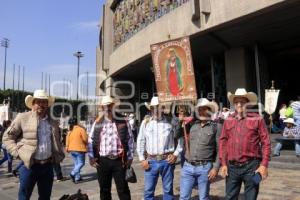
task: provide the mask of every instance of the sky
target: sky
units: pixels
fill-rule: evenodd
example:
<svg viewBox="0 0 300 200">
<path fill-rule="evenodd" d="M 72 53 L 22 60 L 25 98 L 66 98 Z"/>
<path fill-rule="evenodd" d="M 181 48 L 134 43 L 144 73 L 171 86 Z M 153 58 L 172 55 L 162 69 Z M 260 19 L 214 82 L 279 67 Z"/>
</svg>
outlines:
<svg viewBox="0 0 300 200">
<path fill-rule="evenodd" d="M 22 68 L 25 67 L 25 90 L 29 91 L 33 91 L 42 87 L 41 79 L 43 74 L 49 74 L 52 86 L 51 95 L 58 96 L 62 96 L 64 86 L 58 81 L 70 80 L 73 86 L 72 98 L 76 97 L 77 69 L 77 58 L 72 55 L 79 50 L 85 55 L 80 60 L 80 74 L 85 74 L 87 71 L 91 75 L 96 73 L 96 47 L 98 46 L 99 30 L 99 24 L 102 14 L 102 7 L 104 0 L 0 0 L 0 39 L 7 38 L 11 41 L 7 52 L 7 59 L 6 88 L 13 88 L 13 65 L 15 64 L 16 68 L 15 77 L 15 88 L 18 88 L 18 66 L 20 66 L 21 74 L 20 89 L 22 89 Z M 0 49 L 0 88 L 3 89 L 4 61 L 5 52 L 3 46 Z M 96 82 L 94 77 L 89 77 L 89 95 L 95 95 Z M 82 93 L 86 95 L 87 81 L 86 77 L 82 76 L 81 83 Z M 47 82 L 47 89 L 49 87 Z"/>
</svg>

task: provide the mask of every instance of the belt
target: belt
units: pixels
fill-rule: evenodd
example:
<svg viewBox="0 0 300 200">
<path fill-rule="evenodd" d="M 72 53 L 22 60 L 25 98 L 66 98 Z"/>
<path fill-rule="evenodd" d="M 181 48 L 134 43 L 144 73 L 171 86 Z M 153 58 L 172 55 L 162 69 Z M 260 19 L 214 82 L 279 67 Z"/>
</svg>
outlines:
<svg viewBox="0 0 300 200">
<path fill-rule="evenodd" d="M 33 163 L 36 164 L 38 164 L 43 165 L 51 162 L 52 161 L 51 156 L 50 158 L 43 160 L 41 160 L 33 159 Z"/>
<path fill-rule="evenodd" d="M 147 157 L 148 158 L 154 160 L 166 160 L 170 154 L 174 153 L 172 152 L 173 153 L 169 153 L 158 155 L 152 155 L 148 154 Z"/>
<path fill-rule="evenodd" d="M 111 160 L 115 160 L 122 157 L 118 155 L 108 155 L 106 156 L 101 156 L 99 157 L 106 158 Z"/>
<path fill-rule="evenodd" d="M 233 166 L 240 167 L 244 166 L 250 163 L 252 161 L 257 159 L 250 159 L 248 160 L 243 162 L 233 161 L 229 161 L 229 164 Z"/>
<path fill-rule="evenodd" d="M 209 164 L 207 163 L 211 161 L 204 160 L 200 160 L 190 161 L 186 160 L 186 162 L 194 166 L 202 166 L 207 164 Z"/>
</svg>

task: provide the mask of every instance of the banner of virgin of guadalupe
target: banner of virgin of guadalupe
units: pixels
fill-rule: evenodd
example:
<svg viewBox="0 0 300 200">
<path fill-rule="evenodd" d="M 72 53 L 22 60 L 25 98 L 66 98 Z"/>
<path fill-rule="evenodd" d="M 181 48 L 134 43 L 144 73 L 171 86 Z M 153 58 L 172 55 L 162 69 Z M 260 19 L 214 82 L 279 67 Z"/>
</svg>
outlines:
<svg viewBox="0 0 300 200">
<path fill-rule="evenodd" d="M 177 39 L 168 41 L 156 44 L 151 45 L 151 51 L 154 68 L 155 78 L 158 96 L 160 102 L 180 101 L 191 100 L 193 101 L 197 99 L 196 87 L 195 82 L 194 72 L 190 47 L 189 37 L 185 37 Z"/>
</svg>

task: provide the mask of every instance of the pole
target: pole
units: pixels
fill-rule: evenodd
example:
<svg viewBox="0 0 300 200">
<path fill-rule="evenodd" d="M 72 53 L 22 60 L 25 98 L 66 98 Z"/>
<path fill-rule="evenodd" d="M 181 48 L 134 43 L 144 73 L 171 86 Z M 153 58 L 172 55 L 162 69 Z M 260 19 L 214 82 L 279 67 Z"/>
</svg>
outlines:
<svg viewBox="0 0 300 200">
<path fill-rule="evenodd" d="M 65 78 L 63 78 L 63 95 L 62 93 L 64 99 L 65 97 Z"/>
<path fill-rule="evenodd" d="M 22 88 L 24 94 L 24 85 L 25 71 L 25 67 L 23 65 L 23 81 Z"/>
<path fill-rule="evenodd" d="M 5 86 L 6 78 L 6 66 L 7 52 L 7 47 L 5 47 L 5 57 L 4 61 L 5 59 L 4 64 L 4 81 L 3 85 L 4 83 L 3 87 L 4 91 L 6 88 L 6 84 Z"/>
<path fill-rule="evenodd" d="M 43 73 L 42 71 L 41 82 L 41 89 L 43 89 Z"/>
<path fill-rule="evenodd" d="M 214 59 L 212 55 L 210 59 L 211 67 L 211 71 L 212 85 L 212 91 L 215 99 L 216 94 L 215 93 L 215 79 L 214 64 Z"/>
<path fill-rule="evenodd" d="M 20 64 L 18 67 L 18 92 L 20 89 Z"/>
<path fill-rule="evenodd" d="M 81 53 L 83 52 L 78 51 L 77 52 L 73 54 L 76 58 L 77 56 L 77 93 L 76 98 L 78 101 L 78 97 L 79 85 L 79 70 L 80 62 L 80 58 L 84 56 L 85 55 Z"/>
<path fill-rule="evenodd" d="M 259 53 L 258 46 L 256 43 L 254 47 L 255 55 L 255 61 L 256 77 L 257 87 L 258 101 L 261 102 L 262 102 L 261 95 L 261 88 L 260 73 L 259 57 Z"/>
<path fill-rule="evenodd" d="M 14 86 L 15 80 L 15 63 L 13 66 L 13 92 L 15 88 L 14 89 L 15 84 Z"/>
<path fill-rule="evenodd" d="M 49 93 L 49 97 L 51 95 L 51 91 L 50 82 L 50 73 L 48 76 L 48 83 Z"/>
<path fill-rule="evenodd" d="M 86 94 L 87 95 L 86 99 L 88 100 L 88 94 L 89 96 L 88 92 L 89 86 L 89 82 L 88 77 L 89 79 L 89 74 L 90 73 L 86 72 L 87 76 L 87 81 Z"/>
<path fill-rule="evenodd" d="M 47 93 L 47 73 L 45 73 L 45 90 Z"/>
<path fill-rule="evenodd" d="M 1 46 L 5 48 L 5 52 L 4 65 L 4 71 L 3 86 L 3 90 L 7 89 L 6 88 L 6 84 L 5 86 L 6 82 L 6 71 L 7 55 L 7 49 L 9 45 L 9 40 L 7 38 L 3 38 L 3 40 L 1 42 Z"/>
<path fill-rule="evenodd" d="M 79 70 L 80 62 L 80 58 L 78 55 L 78 59 L 77 72 L 77 95 L 76 99 L 78 100 L 78 96 L 79 86 Z"/>
</svg>

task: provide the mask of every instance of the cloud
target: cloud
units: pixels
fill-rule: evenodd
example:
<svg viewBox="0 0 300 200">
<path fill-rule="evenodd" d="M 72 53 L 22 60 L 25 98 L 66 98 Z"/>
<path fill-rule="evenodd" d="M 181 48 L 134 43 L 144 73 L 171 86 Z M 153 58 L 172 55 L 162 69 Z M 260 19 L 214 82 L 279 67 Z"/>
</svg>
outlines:
<svg viewBox="0 0 300 200">
<path fill-rule="evenodd" d="M 99 22 L 94 20 L 95 21 L 83 21 L 75 23 L 70 26 L 73 30 L 74 29 L 81 31 L 95 31 L 97 30 L 99 26 Z"/>
</svg>

